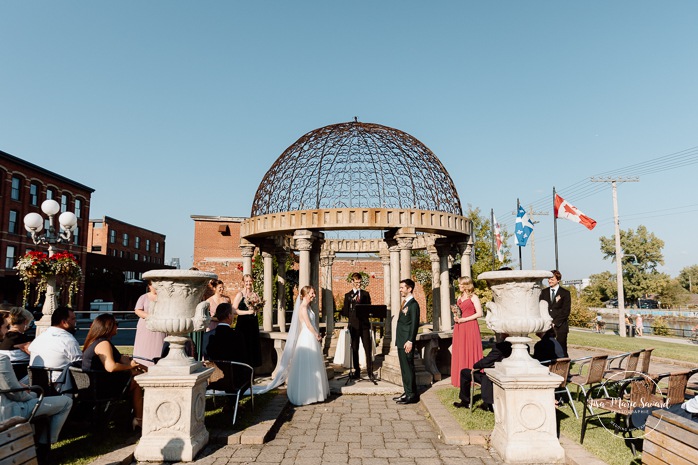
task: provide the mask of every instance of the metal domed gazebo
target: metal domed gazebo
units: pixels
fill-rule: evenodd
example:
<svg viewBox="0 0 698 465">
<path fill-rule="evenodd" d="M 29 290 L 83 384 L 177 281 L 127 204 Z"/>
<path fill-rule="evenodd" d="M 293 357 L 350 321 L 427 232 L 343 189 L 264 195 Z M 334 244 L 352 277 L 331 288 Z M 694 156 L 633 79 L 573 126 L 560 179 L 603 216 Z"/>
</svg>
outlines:
<svg viewBox="0 0 698 465">
<path fill-rule="evenodd" d="M 399 130 L 381 125 L 354 121 L 326 126 L 307 133 L 286 149 L 266 173 L 259 186 L 253 202 L 250 218 L 242 222 L 240 233 L 244 273 L 251 273 L 254 248 L 260 249 L 264 263 L 264 297 L 263 330 L 270 332 L 275 328 L 272 307 L 274 255 L 280 263 L 291 253 L 299 253 L 299 286 L 312 285 L 319 290 L 329 335 L 333 328 L 332 265 L 337 253 L 378 253 L 383 264 L 385 301 L 389 309 L 387 321 L 391 321 L 390 309 L 400 307 L 399 280 L 411 277 L 411 251 L 425 248 L 431 256 L 434 297 L 434 331 L 451 332 L 450 287 L 448 276 L 449 258 L 462 253 L 462 275 L 469 275 L 471 221 L 462 215 L 461 203 L 451 177 L 437 157 L 419 140 Z M 326 239 L 324 231 L 383 231 L 380 239 Z M 280 332 L 285 331 L 284 298 L 277 302 L 277 323 Z M 395 324 L 394 320 L 387 327 L 382 350 L 387 351 Z M 275 285 L 282 286 L 285 278 L 282 274 Z M 426 368 L 435 375 L 435 366 Z"/>
</svg>

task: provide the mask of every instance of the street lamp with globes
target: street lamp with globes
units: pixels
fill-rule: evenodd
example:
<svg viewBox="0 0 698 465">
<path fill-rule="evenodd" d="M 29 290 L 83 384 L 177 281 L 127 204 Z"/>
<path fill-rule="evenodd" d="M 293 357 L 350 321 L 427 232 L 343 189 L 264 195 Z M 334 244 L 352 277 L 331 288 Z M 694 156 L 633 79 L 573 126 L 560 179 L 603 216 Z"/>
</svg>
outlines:
<svg viewBox="0 0 698 465">
<path fill-rule="evenodd" d="M 55 216 L 60 210 L 60 205 L 54 199 L 48 199 L 41 203 L 41 211 L 48 216 L 48 230 L 44 234 L 40 234 L 43 230 L 44 219 L 39 213 L 33 212 L 25 215 L 24 220 L 25 229 L 30 233 L 33 243 L 37 245 L 41 244 L 44 245 L 48 244 L 48 253 L 50 258 L 54 253 L 53 244 L 60 243 L 69 243 L 77 224 L 77 216 L 72 212 L 63 212 L 58 219 L 60 226 L 58 231 L 54 228 L 53 221 Z M 43 317 L 37 323 L 37 335 L 49 326 L 52 313 L 57 308 L 57 303 L 55 293 L 56 281 L 56 277 L 52 276 L 47 278 L 46 295 L 45 302 L 42 308 Z"/>
</svg>

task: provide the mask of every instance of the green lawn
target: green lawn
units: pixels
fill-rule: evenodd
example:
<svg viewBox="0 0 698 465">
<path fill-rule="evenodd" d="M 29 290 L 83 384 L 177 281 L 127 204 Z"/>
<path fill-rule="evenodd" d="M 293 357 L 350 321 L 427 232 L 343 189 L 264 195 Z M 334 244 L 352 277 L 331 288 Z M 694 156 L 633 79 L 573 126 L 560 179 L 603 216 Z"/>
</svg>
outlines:
<svg viewBox="0 0 698 465">
<path fill-rule="evenodd" d="M 568 344 L 580 345 L 592 348 L 601 348 L 623 352 L 629 352 L 647 348 L 654 347 L 655 349 L 652 353 L 652 357 L 658 357 L 694 363 L 698 365 L 698 345 L 681 344 L 637 337 L 633 338 L 622 338 L 616 335 L 610 334 L 600 334 L 591 332 L 571 331 L 568 337 Z"/>
</svg>

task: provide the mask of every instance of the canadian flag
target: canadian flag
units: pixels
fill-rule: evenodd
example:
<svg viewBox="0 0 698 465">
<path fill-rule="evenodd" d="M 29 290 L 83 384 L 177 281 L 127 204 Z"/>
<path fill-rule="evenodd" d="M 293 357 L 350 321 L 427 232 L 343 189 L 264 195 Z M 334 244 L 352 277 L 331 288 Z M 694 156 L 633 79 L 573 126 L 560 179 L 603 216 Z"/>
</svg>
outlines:
<svg viewBox="0 0 698 465">
<path fill-rule="evenodd" d="M 584 214 L 557 194 L 555 194 L 554 208 L 555 218 L 564 218 L 574 222 L 579 223 L 591 230 L 596 226 L 597 222 Z"/>
</svg>

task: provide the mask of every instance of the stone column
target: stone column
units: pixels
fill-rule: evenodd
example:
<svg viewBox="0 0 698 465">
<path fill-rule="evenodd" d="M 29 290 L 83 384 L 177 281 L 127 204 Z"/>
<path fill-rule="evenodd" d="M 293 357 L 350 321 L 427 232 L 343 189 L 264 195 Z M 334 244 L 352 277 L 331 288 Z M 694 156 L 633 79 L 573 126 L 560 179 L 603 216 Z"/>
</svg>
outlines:
<svg viewBox="0 0 698 465">
<path fill-rule="evenodd" d="M 470 259 L 474 244 L 471 237 L 469 237 L 468 242 L 458 244 L 459 249 L 461 252 L 461 277 L 471 277 L 471 263 Z"/>
<path fill-rule="evenodd" d="M 443 326 L 441 324 L 441 294 L 440 259 L 438 252 L 435 246 L 432 245 L 427 247 L 428 252 L 430 257 L 432 274 L 432 296 L 433 310 L 432 314 L 433 320 L 433 331 L 436 332 L 440 331 Z"/>
<path fill-rule="evenodd" d="M 396 236 L 400 250 L 400 280 L 411 278 L 411 255 L 413 243 L 415 238 L 415 234 L 403 234 L 405 235 Z"/>
<path fill-rule="evenodd" d="M 299 291 L 303 287 L 311 284 L 311 273 L 310 269 L 311 265 L 310 254 L 314 239 L 311 232 L 306 230 L 296 230 L 294 236 L 296 248 L 299 252 Z"/>
<path fill-rule="evenodd" d="M 243 274 L 252 274 L 252 258 L 254 255 L 255 246 L 251 243 L 244 239 L 241 239 L 241 243 L 240 247 L 243 260 Z"/>
<path fill-rule="evenodd" d="M 383 267 L 384 297 L 384 301 L 387 307 L 386 317 L 383 322 L 384 326 L 384 332 L 382 340 L 381 354 L 386 354 L 390 352 L 392 341 L 392 320 L 391 287 L 391 276 L 390 253 L 387 248 L 380 248 L 380 256 Z"/>
<path fill-rule="evenodd" d="M 322 275 L 322 287 L 321 291 L 322 299 L 322 306 L 325 318 L 326 330 L 326 336 L 323 350 L 326 356 L 328 355 L 332 337 L 334 330 L 334 298 L 332 290 L 332 267 L 335 257 L 335 252 L 331 250 L 322 252 L 320 260 Z"/>
<path fill-rule="evenodd" d="M 277 249 L 276 256 L 278 265 L 276 285 L 277 291 L 277 322 L 280 332 L 285 333 L 286 331 L 286 291 L 285 287 L 286 281 L 286 274 L 285 265 L 288 258 L 288 252 L 284 249 Z"/>
<path fill-rule="evenodd" d="M 450 307 L 450 292 L 451 284 L 449 278 L 449 253 L 451 249 L 451 244 L 439 242 L 437 239 L 437 244 L 436 246 L 440 262 L 440 296 L 441 306 L 440 310 L 441 322 L 440 331 L 452 331 L 452 319 Z"/>
<path fill-rule="evenodd" d="M 400 305 L 401 299 L 399 290 L 400 272 L 400 250 L 396 241 L 387 241 L 390 255 L 390 268 L 391 296 L 390 300 L 391 306 L 391 334 L 395 334 L 398 313 L 400 310 Z M 391 344 L 390 352 L 397 357 L 396 350 L 394 344 Z"/>
<path fill-rule="evenodd" d="M 270 252 L 263 251 L 262 253 L 264 273 L 264 284 L 263 291 L 265 303 L 263 310 L 263 331 L 273 331 L 273 313 L 272 309 L 273 299 L 273 256 Z"/>
</svg>

